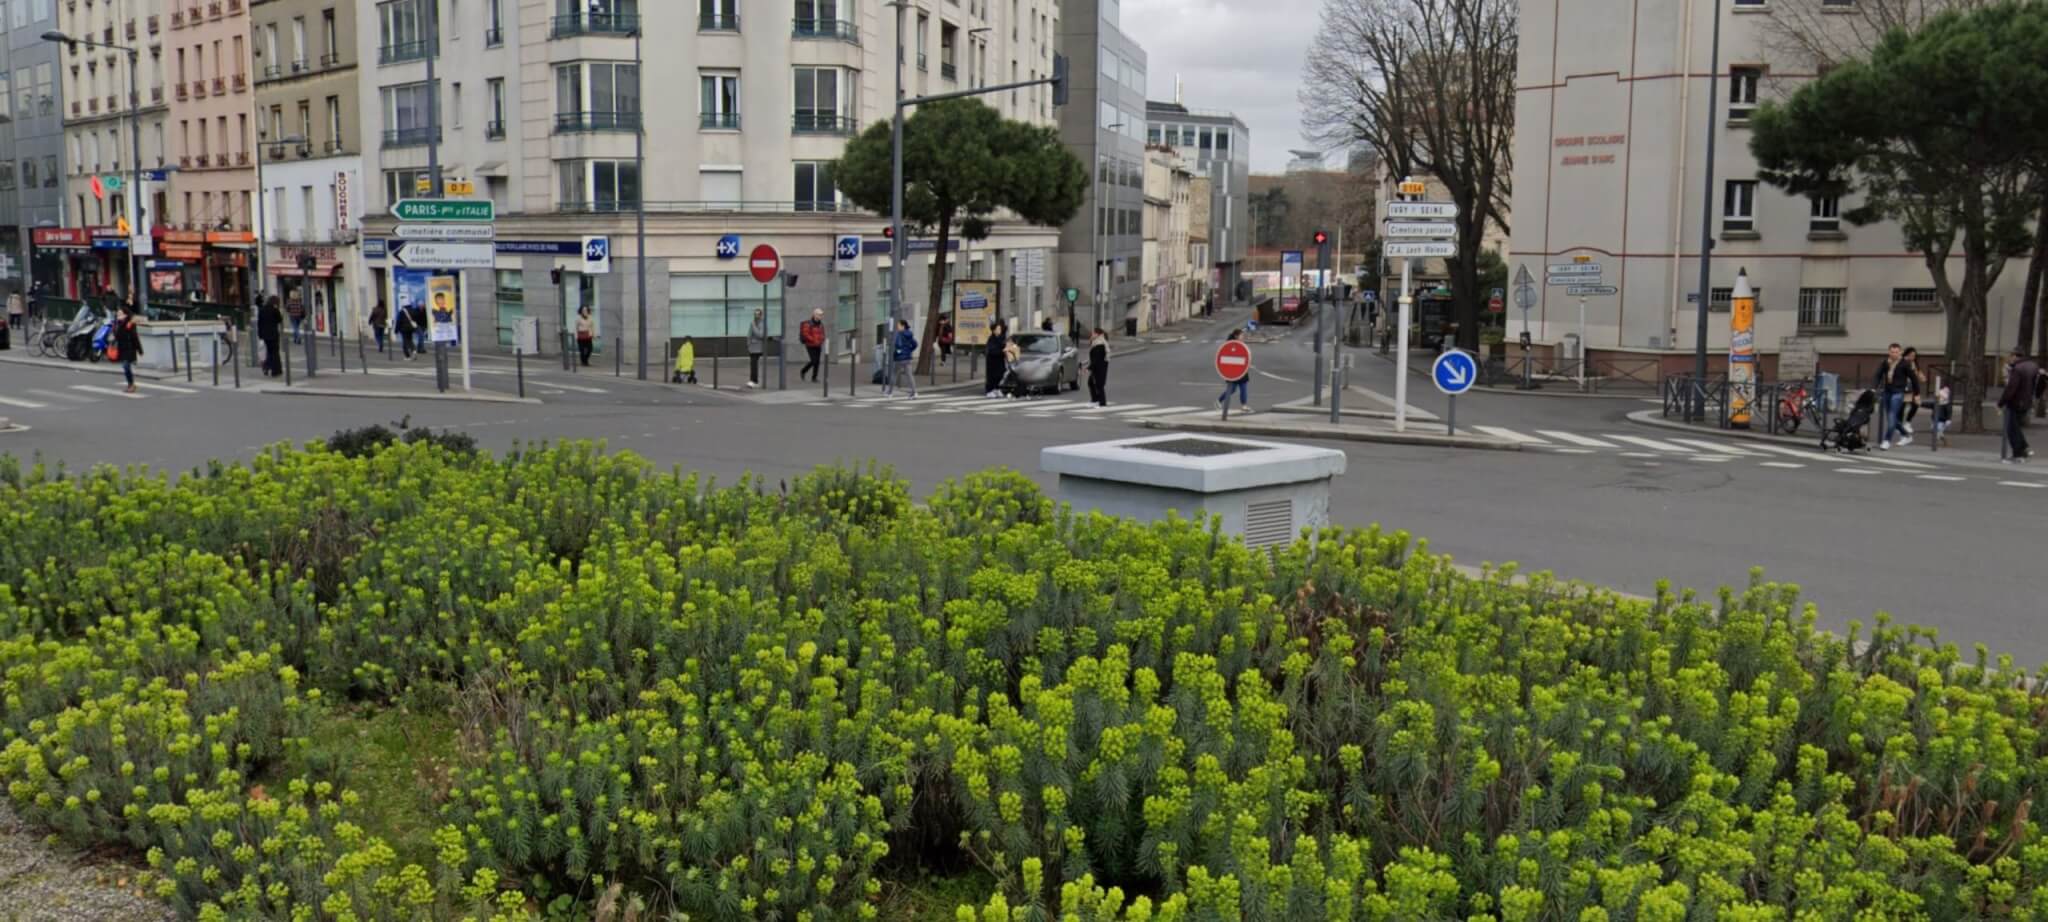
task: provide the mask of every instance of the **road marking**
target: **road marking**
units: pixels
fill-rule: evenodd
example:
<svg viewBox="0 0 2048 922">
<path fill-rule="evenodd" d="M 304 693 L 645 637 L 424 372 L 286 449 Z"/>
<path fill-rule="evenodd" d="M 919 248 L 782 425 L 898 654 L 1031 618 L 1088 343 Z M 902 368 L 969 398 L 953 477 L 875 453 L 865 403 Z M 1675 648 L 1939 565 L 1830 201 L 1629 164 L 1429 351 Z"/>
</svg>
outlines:
<svg viewBox="0 0 2048 922">
<path fill-rule="evenodd" d="M 1045 413 L 1049 415 L 1056 412 L 1064 412 L 1079 405 L 1075 401 L 1063 400 L 1042 401 L 1012 400 L 1000 402 L 998 405 L 972 410 L 982 415 L 1002 415 L 1016 412 L 1027 413 Z"/>
<path fill-rule="evenodd" d="M 137 382 L 137 386 L 141 388 L 188 395 L 200 393 L 196 390 L 147 382 Z"/>
<path fill-rule="evenodd" d="M 63 401 L 77 403 L 90 403 L 97 402 L 97 398 L 86 397 L 41 389 L 26 389 L 26 392 Z"/>
<path fill-rule="evenodd" d="M 1581 455 L 1594 454 L 1594 449 L 1585 448 L 1554 447 L 1550 449 L 1553 453 L 1562 454 Z"/>
<path fill-rule="evenodd" d="M 1921 470 L 1933 470 L 1934 466 L 1929 464 L 1879 456 L 1871 456 L 1863 460 L 1875 463 L 1901 468 Z"/>
<path fill-rule="evenodd" d="M 1803 469 L 1806 465 L 1801 463 L 1777 461 L 1767 461 L 1758 465 L 1762 467 L 1790 470 L 1795 469 Z"/>
<path fill-rule="evenodd" d="M 1921 474 L 1916 476 L 1920 479 L 1942 482 L 1961 482 L 1966 480 L 1967 478 L 1961 476 L 1933 474 Z"/>
<path fill-rule="evenodd" d="M 1711 452 L 1723 453 L 1731 455 L 1746 455 L 1751 453 L 1744 448 L 1709 441 L 1672 437 L 1665 437 L 1671 442 L 1700 449 Z"/>
<path fill-rule="evenodd" d="M 1526 444 L 1539 445 L 1544 445 L 1548 444 L 1544 439 L 1537 437 L 1522 434 L 1514 430 L 1502 427 L 1488 426 L 1472 426 L 1473 429 L 1505 440 Z"/>
<path fill-rule="evenodd" d="M 973 396 L 937 397 L 922 400 L 922 404 L 927 407 L 958 406 L 965 404 L 980 403 L 989 399 L 981 395 Z"/>
<path fill-rule="evenodd" d="M 1635 459 L 1648 459 L 1658 457 L 1655 454 L 1646 452 L 1622 452 L 1620 456 Z"/>
<path fill-rule="evenodd" d="M 553 388 L 557 388 L 584 393 L 593 394 L 602 394 L 607 393 L 607 389 L 561 383 L 550 381 L 546 386 Z"/>
<path fill-rule="evenodd" d="M 46 404 L 2 396 L 0 396 L 0 405 L 6 405 L 24 409 L 41 409 L 46 407 Z"/>
<path fill-rule="evenodd" d="M 1617 447 L 1613 444 L 1596 439 L 1567 432 L 1551 430 L 1538 430 L 1538 435 L 1545 436 L 1575 445 L 1588 448 L 1609 449 Z"/>
<path fill-rule="evenodd" d="M 1877 475 L 1882 473 L 1881 471 L 1862 468 L 1844 467 L 1835 469 L 1839 473 L 1857 475 Z"/>
<path fill-rule="evenodd" d="M 1721 454 L 1700 454 L 1684 456 L 1691 460 L 1708 463 L 1722 463 L 1731 462 L 1737 460 L 1736 456 Z"/>
<path fill-rule="evenodd" d="M 1294 379 L 1288 378 L 1259 369 L 1253 369 L 1259 374 L 1268 378 L 1286 383 L 1299 383 Z"/>
<path fill-rule="evenodd" d="M 1127 419 L 1136 419 L 1199 412 L 1203 408 L 1186 405 L 1144 410 L 1140 412 L 1131 412 L 1120 415 Z"/>
<path fill-rule="evenodd" d="M 1091 405 L 1072 411 L 1072 415 L 1087 415 L 1098 414 L 1109 415 L 1119 412 L 1142 410 L 1152 408 L 1157 405 L 1141 403 L 1135 404 L 1113 405 Z"/>
<path fill-rule="evenodd" d="M 108 396 L 119 397 L 130 399 L 144 399 L 142 394 L 132 394 L 119 390 L 88 385 L 72 385 L 72 389 L 92 393 Z"/>
<path fill-rule="evenodd" d="M 1683 448 L 1669 443 L 1643 437 L 1610 434 L 1605 437 L 1658 451 L 1677 453 L 1689 453 L 1689 449 Z"/>
<path fill-rule="evenodd" d="M 2006 481 L 2000 481 L 1998 485 L 2030 489 L 2039 489 L 2048 488 L 2048 483 L 2038 482 Z"/>
</svg>

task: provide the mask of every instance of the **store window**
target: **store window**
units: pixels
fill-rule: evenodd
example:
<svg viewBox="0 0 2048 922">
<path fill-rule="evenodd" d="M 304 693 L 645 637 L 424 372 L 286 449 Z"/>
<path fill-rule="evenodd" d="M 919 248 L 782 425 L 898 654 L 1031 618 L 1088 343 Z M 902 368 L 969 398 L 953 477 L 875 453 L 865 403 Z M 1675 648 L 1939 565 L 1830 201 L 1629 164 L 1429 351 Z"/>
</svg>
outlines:
<svg viewBox="0 0 2048 922">
<path fill-rule="evenodd" d="M 670 275 L 670 335 L 675 338 L 694 337 L 699 358 L 715 355 L 745 355 L 745 339 L 755 311 L 765 309 L 768 333 L 771 337 L 781 335 L 782 287 L 779 281 L 764 285 L 743 274 L 712 274 L 708 275 Z"/>
</svg>

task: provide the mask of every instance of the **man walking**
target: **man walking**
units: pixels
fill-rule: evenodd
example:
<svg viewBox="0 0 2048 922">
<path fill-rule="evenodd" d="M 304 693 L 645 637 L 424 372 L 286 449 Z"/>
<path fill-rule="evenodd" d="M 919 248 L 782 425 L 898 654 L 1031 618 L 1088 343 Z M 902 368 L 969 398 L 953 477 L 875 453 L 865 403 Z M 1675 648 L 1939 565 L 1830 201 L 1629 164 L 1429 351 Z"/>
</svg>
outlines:
<svg viewBox="0 0 2048 922">
<path fill-rule="evenodd" d="M 747 388 L 759 388 L 761 360 L 764 352 L 767 335 L 765 320 L 765 311 L 757 308 L 747 334 L 747 345 L 749 357 L 749 376 Z"/>
<path fill-rule="evenodd" d="M 1913 441 L 1904 426 L 1903 411 L 1908 394 L 1917 395 L 1919 391 L 1919 380 L 1913 365 L 1904 359 L 1900 343 L 1890 343 L 1887 358 L 1879 367 L 1874 387 L 1881 396 L 1882 421 L 1880 425 L 1879 450 L 1888 450 L 1895 444 L 1904 447 Z"/>
<path fill-rule="evenodd" d="M 825 340 L 825 333 L 821 309 L 814 309 L 810 317 L 800 324 L 800 341 L 807 353 L 808 361 L 800 371 L 800 380 L 809 380 L 816 381 L 821 369 L 821 353 Z"/>
<path fill-rule="evenodd" d="M 898 318 L 896 331 L 891 338 L 892 373 L 884 380 L 883 396 L 891 396 L 898 381 L 904 382 L 908 388 L 910 398 L 916 398 L 915 378 L 912 368 L 918 345 L 907 318 Z"/>
<path fill-rule="evenodd" d="M 2012 349 L 2005 387 L 1997 404 L 2003 413 L 2005 439 L 2009 449 L 2009 456 L 2004 459 L 2005 463 L 2023 462 L 2031 457 L 2031 450 L 2021 425 L 2039 395 L 2041 370 L 2037 362 L 2027 357 L 2021 348 Z"/>
</svg>

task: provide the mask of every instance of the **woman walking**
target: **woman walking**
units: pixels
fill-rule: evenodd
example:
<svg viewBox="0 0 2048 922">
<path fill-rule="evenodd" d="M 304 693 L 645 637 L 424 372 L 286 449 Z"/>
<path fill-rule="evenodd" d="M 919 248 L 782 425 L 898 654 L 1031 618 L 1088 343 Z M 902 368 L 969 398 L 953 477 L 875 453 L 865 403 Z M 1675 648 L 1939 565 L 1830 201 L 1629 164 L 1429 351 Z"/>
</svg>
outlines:
<svg viewBox="0 0 2048 922">
<path fill-rule="evenodd" d="M 1088 360 L 1089 390 L 1091 402 L 1098 406 L 1104 407 L 1108 406 L 1106 395 L 1106 381 L 1108 370 L 1109 350 L 1105 331 L 1098 327 L 1093 330 L 1091 337 Z"/>
<path fill-rule="evenodd" d="M 133 307 L 123 302 L 119 307 L 113 333 L 114 358 L 120 362 L 126 383 L 125 393 L 134 394 L 137 390 L 133 372 L 134 363 L 141 356 L 142 348 Z"/>
<path fill-rule="evenodd" d="M 748 331 L 746 341 L 749 358 L 749 378 L 747 387 L 756 388 L 760 386 L 760 368 L 768 334 L 765 319 L 765 312 L 757 308 Z"/>
<path fill-rule="evenodd" d="M 998 397 L 1006 369 L 1005 357 L 1008 340 L 1006 323 L 997 320 L 992 326 L 985 348 L 985 396 L 991 398 Z"/>
<path fill-rule="evenodd" d="M 575 334 L 580 364 L 585 367 L 589 366 L 594 347 L 594 324 L 590 308 L 585 306 L 579 309 L 575 325 Z"/>
<path fill-rule="evenodd" d="M 388 309 L 384 300 L 380 298 L 371 311 L 368 318 L 368 322 L 376 342 L 377 350 L 380 354 L 384 353 L 386 348 L 386 334 L 388 323 Z"/>
<path fill-rule="evenodd" d="M 1239 397 L 1239 413 L 1249 415 L 1251 411 L 1248 405 L 1248 385 L 1251 369 L 1248 363 L 1242 375 L 1235 379 L 1227 381 L 1217 403 L 1227 411 L 1228 401 L 1234 391 Z M 1241 341 L 1243 330 L 1233 329 L 1228 336 L 1228 341 Z"/>
<path fill-rule="evenodd" d="M 280 343 L 281 333 L 284 320 L 277 296 L 272 295 L 260 301 L 256 320 L 258 337 L 263 347 L 263 370 L 267 376 L 276 377 L 283 374 Z"/>
</svg>

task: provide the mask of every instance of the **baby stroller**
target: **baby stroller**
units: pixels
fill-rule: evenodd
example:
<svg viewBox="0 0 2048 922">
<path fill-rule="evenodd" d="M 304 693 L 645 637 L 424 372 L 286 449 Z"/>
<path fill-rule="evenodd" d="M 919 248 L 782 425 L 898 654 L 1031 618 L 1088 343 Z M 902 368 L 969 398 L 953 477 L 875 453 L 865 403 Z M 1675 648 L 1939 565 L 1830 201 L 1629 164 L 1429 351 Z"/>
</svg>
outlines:
<svg viewBox="0 0 2048 922">
<path fill-rule="evenodd" d="M 1847 415 L 1822 432 L 1820 447 L 1824 450 L 1833 450 L 1845 452 L 1867 451 L 1869 446 L 1862 432 L 1869 424 L 1876 410 L 1877 398 L 1875 391 L 1866 388 L 1857 397 Z"/>
</svg>

